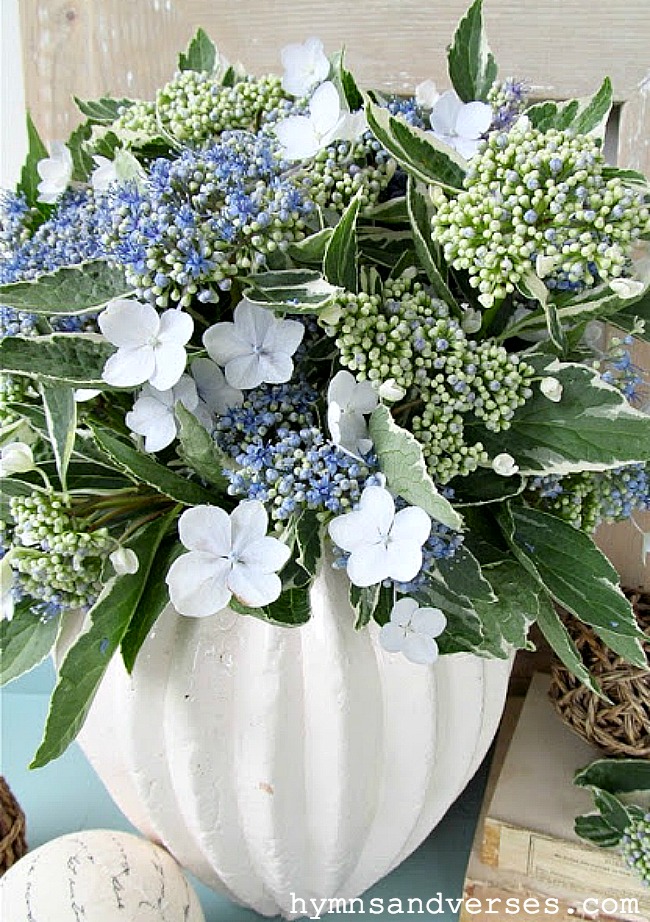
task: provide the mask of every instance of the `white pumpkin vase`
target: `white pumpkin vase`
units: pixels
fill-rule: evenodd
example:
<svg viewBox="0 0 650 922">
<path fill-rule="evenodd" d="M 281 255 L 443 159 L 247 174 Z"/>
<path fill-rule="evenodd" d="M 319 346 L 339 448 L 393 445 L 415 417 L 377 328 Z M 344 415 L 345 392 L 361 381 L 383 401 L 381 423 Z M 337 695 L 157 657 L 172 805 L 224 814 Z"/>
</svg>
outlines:
<svg viewBox="0 0 650 922">
<path fill-rule="evenodd" d="M 344 573 L 324 567 L 312 590 L 313 617 L 306 626 L 290 630 L 228 611 L 203 619 L 184 618 L 168 606 L 145 642 L 131 677 L 115 655 L 80 736 L 81 746 L 121 810 L 146 837 L 164 844 L 179 862 L 210 887 L 264 915 L 291 914 L 294 895 L 305 900 L 356 897 L 402 862 L 436 825 L 476 771 L 496 731 L 503 707 L 511 663 L 463 654 L 445 656 L 429 667 L 410 664 L 401 654 L 388 654 L 379 646 L 377 625 L 355 632 Z"/>
</svg>

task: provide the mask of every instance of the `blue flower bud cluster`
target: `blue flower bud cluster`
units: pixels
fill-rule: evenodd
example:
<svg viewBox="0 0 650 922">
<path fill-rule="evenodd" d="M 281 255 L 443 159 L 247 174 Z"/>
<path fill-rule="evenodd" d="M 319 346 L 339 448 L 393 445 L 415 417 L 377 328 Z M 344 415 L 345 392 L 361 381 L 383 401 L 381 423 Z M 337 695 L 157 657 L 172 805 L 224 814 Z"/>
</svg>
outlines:
<svg viewBox="0 0 650 922">
<path fill-rule="evenodd" d="M 42 616 L 56 616 L 67 610 L 90 608 L 101 590 L 101 574 L 105 557 L 114 543 L 106 529 L 86 530 L 84 521 L 75 518 L 68 507 L 54 494 L 35 493 L 27 496 L 11 497 L 9 501 L 12 524 L 12 545 L 11 564 L 16 576 L 16 597 L 29 596 L 37 602 L 33 610 Z"/>
<path fill-rule="evenodd" d="M 489 90 L 487 101 L 492 108 L 494 113 L 493 121 L 490 127 L 490 131 L 508 131 L 515 123 L 526 107 L 527 103 L 528 87 L 524 82 L 512 78 L 508 78 L 501 82 L 495 82 Z"/>
<path fill-rule="evenodd" d="M 314 207 L 294 182 L 282 176 L 286 167 L 278 158 L 270 140 L 240 131 L 228 131 L 215 143 L 201 150 L 184 149 L 177 160 L 158 159 L 152 164 L 146 185 L 131 183 L 112 188 L 105 198 L 103 244 L 111 259 L 126 268 L 128 278 L 140 298 L 163 308 L 170 302 L 187 306 L 194 296 L 210 298 L 216 288 L 228 289 L 234 275 L 259 270 L 267 255 L 304 236 L 305 219 Z"/>
<path fill-rule="evenodd" d="M 468 272 L 470 285 L 478 290 L 481 302 L 486 308 L 510 295 L 542 256 L 549 260 L 543 279 L 548 289 L 575 290 L 627 274 L 631 245 L 647 227 L 650 214 L 641 192 L 625 186 L 619 177 L 607 177 L 604 158 L 597 142 L 589 136 L 554 130 L 544 132 L 517 124 L 510 132 L 492 132 L 474 157 L 464 181 L 464 191 L 446 200 L 441 194 L 432 221 L 432 238 L 443 247 L 446 262 L 457 270 Z"/>
<path fill-rule="evenodd" d="M 66 192 L 49 219 L 42 223 L 30 237 L 19 222 L 26 213 L 19 199 L 6 196 L 3 202 L 4 208 L 0 214 L 0 225 L 7 234 L 4 244 L 0 246 L 0 284 L 29 280 L 62 267 L 75 265 L 102 257 L 103 253 L 98 234 L 99 221 L 96 201 L 91 190 L 80 191 L 76 190 Z M 31 335 L 36 333 L 37 319 L 34 315 L 0 304 L 0 337 L 19 335 Z M 72 331 L 86 328 L 93 323 L 93 317 L 78 317 L 56 318 L 51 322 L 54 329 Z"/>
<path fill-rule="evenodd" d="M 309 384 L 293 382 L 285 385 L 264 385 L 248 392 L 242 406 L 231 409 L 218 419 L 214 435 L 217 444 L 235 460 L 238 469 L 223 471 L 230 480 L 229 494 L 262 501 L 266 506 L 273 521 L 284 522 L 295 512 L 305 508 L 334 514 L 349 510 L 358 499 L 364 486 L 375 482 L 376 462 L 371 458 L 360 460 L 341 450 L 326 438 L 319 427 L 315 407 L 318 394 Z"/>
<path fill-rule="evenodd" d="M 624 521 L 635 513 L 650 510 L 650 472 L 646 464 L 634 464 L 619 467 L 603 472 L 586 472 L 562 476 L 554 475 L 533 478 L 527 486 L 530 492 L 529 500 L 580 529 L 590 533 L 602 522 Z"/>
<path fill-rule="evenodd" d="M 279 108 L 286 97 L 282 89 L 280 78 L 274 75 L 258 77 L 247 75 L 240 78 L 232 86 L 224 86 L 216 76 L 206 72 L 184 71 L 179 73 L 157 93 L 156 102 L 157 115 L 166 133 L 183 143 L 194 145 L 213 138 L 225 130 L 240 129 L 255 132 L 267 113 L 273 112 Z"/>
<path fill-rule="evenodd" d="M 415 407 L 410 419 L 401 420 L 399 403 L 395 408 L 396 419 L 402 424 L 407 424 L 421 444 L 431 475 L 441 484 L 458 475 L 466 475 L 488 459 L 481 442 L 467 442 L 466 422 L 474 420 L 496 433 L 508 428 L 516 410 L 531 396 L 532 367 L 490 339 L 478 343 L 468 337 L 444 303 L 432 297 L 420 283 L 406 275 L 385 284 L 382 296 L 344 292 L 337 298 L 341 310 L 338 320 L 326 329 L 335 338 L 341 364 L 355 374 L 357 380 L 386 381 L 392 378 L 408 394 L 407 404 Z"/>
<path fill-rule="evenodd" d="M 643 883 L 650 886 L 650 813 L 646 813 L 642 818 L 634 820 L 627 827 L 619 847 L 623 860 L 630 869 L 636 873 Z"/>
</svg>

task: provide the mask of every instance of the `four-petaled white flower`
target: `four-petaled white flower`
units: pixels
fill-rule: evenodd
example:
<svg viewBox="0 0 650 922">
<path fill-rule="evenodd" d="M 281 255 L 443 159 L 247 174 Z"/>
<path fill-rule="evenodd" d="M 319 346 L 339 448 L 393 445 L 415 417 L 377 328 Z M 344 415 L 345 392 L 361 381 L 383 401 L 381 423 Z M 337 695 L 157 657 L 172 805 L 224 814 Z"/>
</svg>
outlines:
<svg viewBox="0 0 650 922">
<path fill-rule="evenodd" d="M 563 387 L 559 380 L 552 376 L 545 376 L 540 382 L 540 389 L 543 395 L 553 402 L 559 402 L 561 399 L 563 391 Z"/>
<path fill-rule="evenodd" d="M 393 653 L 400 652 L 413 663 L 425 665 L 433 663 L 438 657 L 438 646 L 434 638 L 440 635 L 446 626 L 446 617 L 440 609 L 428 607 L 420 608 L 415 600 L 410 598 L 401 598 L 394 605 L 390 615 L 390 621 L 381 628 L 379 635 L 381 646 L 387 651 Z"/>
<path fill-rule="evenodd" d="M 183 375 L 173 388 L 162 391 L 145 384 L 131 411 L 126 414 L 125 421 L 131 431 L 145 437 L 144 447 L 147 452 L 157 452 L 170 445 L 178 433 L 178 426 L 175 414 L 175 406 L 179 401 L 192 413 L 198 405 L 198 396 L 195 383 L 189 376 Z"/>
<path fill-rule="evenodd" d="M 193 361 L 190 367 L 190 372 L 195 383 L 198 395 L 198 404 L 192 411 L 206 429 L 213 430 L 215 422 L 215 416 L 223 415 L 231 408 L 240 406 L 243 402 L 243 396 L 242 391 L 232 387 L 226 382 L 224 374 L 220 367 L 211 359 L 201 357 Z"/>
<path fill-rule="evenodd" d="M 310 100 L 308 116 L 290 116 L 277 124 L 275 132 L 282 147 L 282 156 L 289 160 L 300 160 L 309 159 L 336 140 L 355 140 L 368 128 L 364 109 L 351 113 L 341 101 L 338 90 L 331 81 L 326 81 L 317 88 Z"/>
<path fill-rule="evenodd" d="M 47 204 L 54 204 L 65 191 L 71 179 L 73 171 L 73 163 L 71 153 L 67 146 L 61 142 L 53 142 L 51 146 L 51 156 L 38 161 L 36 169 L 41 179 L 38 185 L 38 201 Z"/>
<path fill-rule="evenodd" d="M 410 506 L 396 512 L 393 498 L 389 491 L 382 487 L 372 485 L 365 487 L 356 510 L 337 517 L 329 525 L 329 534 L 335 543 L 350 554 L 347 564 L 347 574 L 352 584 L 362 587 L 374 585 L 387 578 L 407 583 L 416 576 L 422 567 L 422 547 L 430 535 L 431 521 L 427 513 L 419 506 Z"/>
<path fill-rule="evenodd" d="M 518 472 L 519 468 L 514 458 L 508 453 L 503 453 L 496 455 L 492 462 L 492 469 L 498 474 L 502 476 L 513 476 Z"/>
<path fill-rule="evenodd" d="M 368 425 L 364 415 L 371 413 L 378 406 L 378 395 L 370 381 L 362 381 L 357 383 L 353 375 L 348 371 L 343 370 L 338 372 L 330 382 L 327 395 L 328 402 L 327 419 L 329 429 L 334 443 L 344 449 L 356 455 L 366 453 L 372 446 L 368 431 Z"/>
<path fill-rule="evenodd" d="M 23 473 L 33 470 L 35 466 L 33 454 L 30 446 L 22 442 L 13 442 L 3 447 L 0 451 L 0 478 L 7 477 L 17 473 Z"/>
<path fill-rule="evenodd" d="M 105 338 L 119 349 L 105 363 L 102 377 L 111 386 L 128 387 L 148 382 L 155 388 L 163 391 L 172 387 L 180 378 L 186 366 L 186 354 L 185 345 L 193 333 L 193 322 L 190 316 L 178 309 L 168 309 L 160 315 L 152 305 L 128 299 L 113 301 L 98 317 L 99 327 Z"/>
<path fill-rule="evenodd" d="M 284 383 L 290 380 L 293 370 L 292 357 L 302 340 L 305 328 L 300 322 L 277 318 L 272 311 L 253 304 L 243 299 L 234 310 L 234 322 L 221 322 L 212 326 L 204 333 L 203 342 L 210 357 L 224 368 L 226 381 L 231 387 L 239 389 L 253 389 L 264 383 Z"/>
<path fill-rule="evenodd" d="M 190 551 L 175 560 L 166 577 L 172 603 L 181 614 L 193 617 L 202 617 L 214 614 L 225 608 L 233 596 L 245 606 L 258 607 L 274 602 L 281 594 L 281 581 L 277 573 L 287 561 L 291 550 L 278 539 L 267 536 L 268 516 L 262 503 L 256 500 L 242 501 L 229 516 L 222 508 L 203 505 L 186 510 L 179 519 L 179 533 L 181 542 Z"/>
<path fill-rule="evenodd" d="M 493 117 L 491 106 L 478 101 L 464 103 L 452 89 L 441 95 L 432 108 L 430 115 L 430 123 L 433 134 L 461 154 L 464 158 L 469 159 L 476 153 L 480 138 L 489 128 Z"/>
<path fill-rule="evenodd" d="M 116 162 L 100 155 L 93 155 L 93 160 L 96 166 L 90 178 L 91 184 L 94 191 L 100 193 L 106 192 L 110 185 L 117 182 Z"/>
<path fill-rule="evenodd" d="M 330 67 L 330 63 L 324 52 L 323 44 L 318 38 L 312 37 L 303 43 L 289 44 L 282 49 L 281 56 L 282 63 L 285 71 L 282 80 L 282 88 L 289 94 L 298 97 L 306 96 L 316 86 L 328 78 Z"/>
</svg>

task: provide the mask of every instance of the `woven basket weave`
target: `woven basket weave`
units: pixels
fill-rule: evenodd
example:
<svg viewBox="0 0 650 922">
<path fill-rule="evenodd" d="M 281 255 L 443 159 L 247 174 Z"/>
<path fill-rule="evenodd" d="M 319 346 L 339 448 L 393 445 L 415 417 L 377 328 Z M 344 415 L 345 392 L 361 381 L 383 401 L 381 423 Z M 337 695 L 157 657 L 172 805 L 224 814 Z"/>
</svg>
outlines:
<svg viewBox="0 0 650 922">
<path fill-rule="evenodd" d="M 589 627 L 567 615 L 565 623 L 588 669 L 595 678 L 609 701 L 601 699 L 582 684 L 556 659 L 552 666 L 552 680 L 549 696 L 556 710 L 568 726 L 589 742 L 610 756 L 650 758 L 650 594 L 638 592 L 627 592 L 641 629 L 649 636 L 644 645 L 649 667 L 645 670 L 631 665 L 604 645 Z"/>
<path fill-rule="evenodd" d="M 0 877 L 27 852 L 25 833 L 25 816 L 4 778 L 0 775 Z"/>
</svg>

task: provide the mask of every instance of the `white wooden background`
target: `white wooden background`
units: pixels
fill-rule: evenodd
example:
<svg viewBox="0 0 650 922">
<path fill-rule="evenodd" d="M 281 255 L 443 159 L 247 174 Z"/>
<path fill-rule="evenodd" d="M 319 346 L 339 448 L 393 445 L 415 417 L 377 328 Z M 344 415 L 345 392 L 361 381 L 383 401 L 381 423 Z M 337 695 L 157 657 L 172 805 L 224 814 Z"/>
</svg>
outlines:
<svg viewBox="0 0 650 922">
<path fill-rule="evenodd" d="M 362 85 L 407 93 L 422 79 L 433 78 L 441 90 L 447 86 L 445 48 L 470 0 L 123 0 L 0 0 L 2 35 L 0 86 L 2 94 L 1 176 L 6 182 L 23 139 L 19 115 L 22 103 L 18 55 L 20 41 L 23 51 L 25 98 L 40 131 L 45 139 L 64 139 L 79 119 L 71 100 L 72 94 L 90 99 L 107 93 L 145 99 L 173 74 L 177 52 L 184 47 L 199 25 L 205 28 L 231 63 L 240 60 L 251 73 L 279 72 L 279 50 L 287 43 L 318 35 L 330 53 L 345 45 L 349 64 Z M 539 95 L 557 98 L 593 93 L 606 73 L 612 78 L 618 110 L 618 164 L 650 172 L 650 0 L 485 0 L 484 11 L 490 42 L 503 75 L 524 78 Z M 626 585 L 650 585 L 650 570 L 642 564 L 640 536 L 627 524 L 601 530 L 601 542 L 618 567 Z M 650 368 L 649 349 L 636 358 Z M 18 36 L 17 10 L 23 39 Z M 645 517 L 645 527 L 650 529 L 650 516 Z"/>
</svg>

